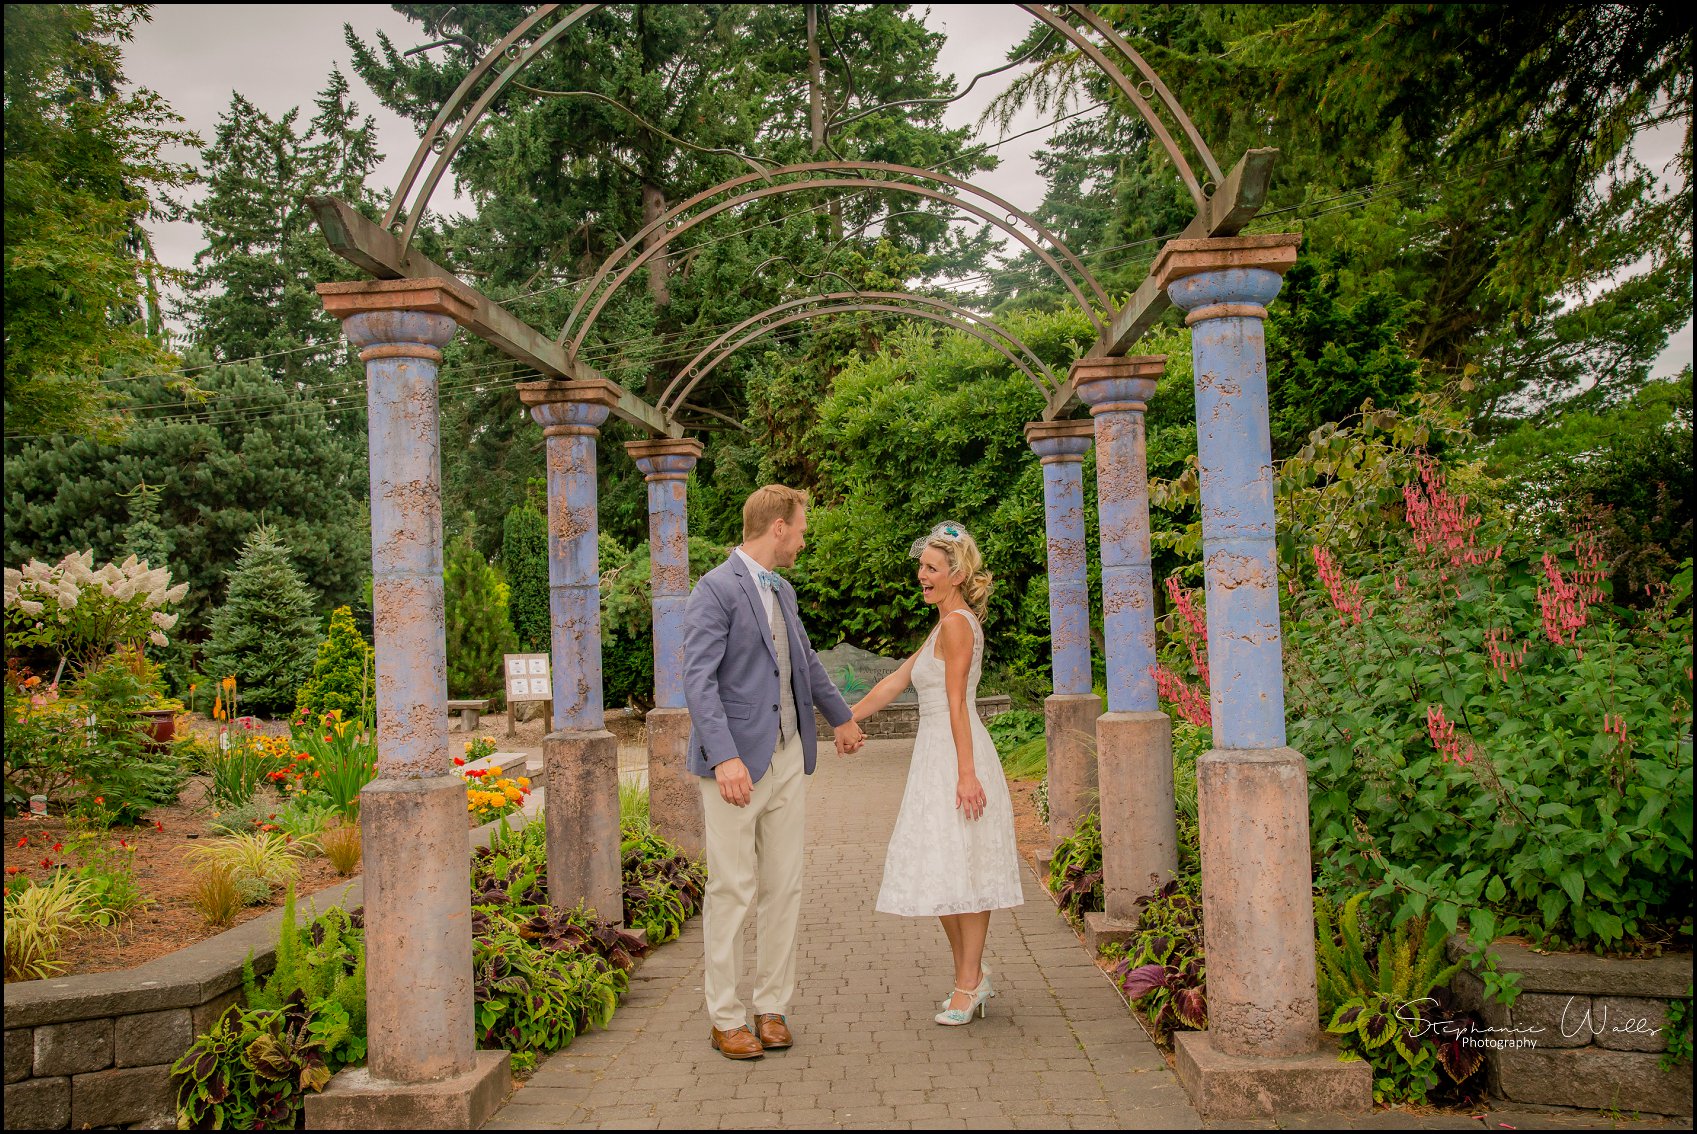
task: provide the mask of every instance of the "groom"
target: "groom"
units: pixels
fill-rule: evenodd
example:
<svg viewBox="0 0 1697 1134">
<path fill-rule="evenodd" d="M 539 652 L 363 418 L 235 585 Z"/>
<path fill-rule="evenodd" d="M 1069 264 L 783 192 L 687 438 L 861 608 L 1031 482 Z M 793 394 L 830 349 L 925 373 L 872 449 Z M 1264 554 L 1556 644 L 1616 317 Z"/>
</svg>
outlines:
<svg viewBox="0 0 1697 1134">
<path fill-rule="evenodd" d="M 834 728 L 838 753 L 855 752 L 865 740 L 845 701 L 831 683 L 800 622 L 795 592 L 774 570 L 794 565 L 806 531 L 805 497 L 800 491 L 777 484 L 757 489 L 744 504 L 743 544 L 694 586 L 686 610 L 684 685 L 691 721 L 689 768 L 700 780 L 705 817 L 708 878 L 704 913 L 705 991 L 713 1047 L 731 1059 L 749 1059 L 793 1043 L 784 1018 L 795 988 L 796 930 L 800 909 L 804 840 L 805 778 L 815 767 L 814 702 Z M 755 1031 L 751 1032 L 738 991 L 743 926 L 757 893 L 757 968 L 753 992 Z"/>
</svg>

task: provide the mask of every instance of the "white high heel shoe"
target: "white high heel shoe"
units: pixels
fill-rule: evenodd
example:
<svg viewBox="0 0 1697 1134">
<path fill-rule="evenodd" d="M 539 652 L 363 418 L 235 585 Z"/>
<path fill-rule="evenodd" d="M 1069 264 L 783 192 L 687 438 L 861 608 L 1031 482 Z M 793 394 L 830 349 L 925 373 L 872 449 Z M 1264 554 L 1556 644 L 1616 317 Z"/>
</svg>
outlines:
<svg viewBox="0 0 1697 1134">
<path fill-rule="evenodd" d="M 981 963 L 980 980 L 981 984 L 991 976 L 991 971 L 987 965 Z M 948 1010 L 952 1002 L 952 992 L 951 995 L 944 998 L 938 1002 L 938 1009 Z"/>
<path fill-rule="evenodd" d="M 987 1015 L 987 1000 L 995 995 L 987 973 L 981 971 L 981 977 L 976 989 L 954 989 L 954 993 L 973 996 L 972 1001 L 963 1009 L 948 1008 L 934 1016 L 934 1023 L 947 1026 L 961 1026 L 970 1022 L 975 1012 L 981 1019 Z"/>
</svg>

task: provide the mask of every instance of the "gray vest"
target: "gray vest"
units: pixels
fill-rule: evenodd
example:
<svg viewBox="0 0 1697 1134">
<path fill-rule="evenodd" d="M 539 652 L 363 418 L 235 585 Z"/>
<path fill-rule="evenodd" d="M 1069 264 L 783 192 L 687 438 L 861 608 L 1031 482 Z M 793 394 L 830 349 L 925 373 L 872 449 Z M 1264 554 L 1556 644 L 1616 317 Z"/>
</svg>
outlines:
<svg viewBox="0 0 1697 1134">
<path fill-rule="evenodd" d="M 792 684 L 792 670 L 787 627 L 780 598 L 774 594 L 771 625 L 773 644 L 778 663 L 780 692 L 780 715 L 778 745 L 779 749 L 798 732 L 797 711 Z"/>
</svg>

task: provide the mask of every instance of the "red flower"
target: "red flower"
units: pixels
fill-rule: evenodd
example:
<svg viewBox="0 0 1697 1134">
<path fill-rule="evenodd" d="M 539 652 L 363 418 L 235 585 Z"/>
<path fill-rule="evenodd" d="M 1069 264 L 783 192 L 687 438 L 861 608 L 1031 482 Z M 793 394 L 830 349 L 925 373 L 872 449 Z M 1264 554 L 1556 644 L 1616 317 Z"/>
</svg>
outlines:
<svg viewBox="0 0 1697 1134">
<path fill-rule="evenodd" d="M 17 848 L 25 847 L 28 843 L 28 835 L 20 837 L 20 838 L 16 845 Z"/>
<path fill-rule="evenodd" d="M 95 804 L 104 805 L 104 800 L 103 796 L 96 796 L 94 799 Z"/>
<path fill-rule="evenodd" d="M 162 832 L 164 828 L 162 821 L 156 820 L 154 824 L 156 829 Z"/>
<path fill-rule="evenodd" d="M 465 758 L 460 756 L 456 756 L 452 758 L 454 766 L 463 766 L 466 762 Z"/>
<path fill-rule="evenodd" d="M 9 866 L 4 869 L 8 875 L 16 875 L 22 868 L 18 866 Z"/>
<path fill-rule="evenodd" d="M 55 842 L 51 849 L 53 852 L 57 853 L 62 851 L 62 842 Z"/>
<path fill-rule="evenodd" d="M 127 849 L 127 843 L 124 839 L 120 838 L 119 841 L 119 847 Z"/>
<path fill-rule="evenodd" d="M 49 869 L 53 865 L 50 858 L 44 857 L 41 861 L 40 866 L 44 869 Z"/>
</svg>

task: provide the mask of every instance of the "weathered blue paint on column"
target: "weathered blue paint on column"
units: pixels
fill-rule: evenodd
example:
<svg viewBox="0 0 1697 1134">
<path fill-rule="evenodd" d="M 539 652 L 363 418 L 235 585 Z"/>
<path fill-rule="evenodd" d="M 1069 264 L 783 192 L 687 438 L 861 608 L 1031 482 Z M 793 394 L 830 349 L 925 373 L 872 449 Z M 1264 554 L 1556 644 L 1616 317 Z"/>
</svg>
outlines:
<svg viewBox="0 0 1697 1134">
<path fill-rule="evenodd" d="M 343 322 L 347 338 L 361 350 L 367 373 L 370 502 L 372 533 L 373 611 L 379 772 L 382 777 L 427 778 L 450 772 L 446 706 L 447 695 L 437 381 L 441 350 L 457 329 L 453 317 L 424 311 L 386 310 L 351 315 Z"/>
<path fill-rule="evenodd" d="M 610 413 L 610 398 L 602 382 L 543 381 L 519 384 L 520 395 L 537 422 L 544 427 L 548 510 L 553 712 L 553 731 L 595 731 L 604 728 L 597 535 L 598 519 L 596 444 L 598 429 Z"/>
<path fill-rule="evenodd" d="M 1277 749 L 1285 744 L 1282 663 L 1264 330 L 1265 307 L 1281 289 L 1282 273 L 1262 267 L 1231 267 L 1184 276 L 1168 285 L 1174 304 L 1190 312 L 1187 322 L 1192 326 L 1213 721 L 1215 743 L 1223 749 Z"/>
<path fill-rule="evenodd" d="M 683 686 L 684 640 L 684 613 L 689 591 L 688 536 L 686 482 L 703 449 L 699 441 L 662 439 L 626 443 L 626 448 L 645 477 L 648 487 L 650 530 L 655 696 L 657 708 L 686 708 Z"/>
<path fill-rule="evenodd" d="M 1165 363 L 1164 355 L 1127 358 L 1080 359 L 1072 368 L 1077 395 L 1090 408 L 1095 422 L 1108 712 L 1153 712 L 1159 710 L 1152 669 L 1156 662 L 1154 608 L 1146 453 L 1145 412 Z"/>
<path fill-rule="evenodd" d="M 1089 603 L 1082 473 L 1082 458 L 1092 445 L 1094 430 L 1088 421 L 1029 422 L 1025 436 L 1043 464 L 1051 621 L 1053 690 L 1056 695 L 1082 695 L 1092 693 L 1089 628 Z"/>
</svg>

